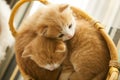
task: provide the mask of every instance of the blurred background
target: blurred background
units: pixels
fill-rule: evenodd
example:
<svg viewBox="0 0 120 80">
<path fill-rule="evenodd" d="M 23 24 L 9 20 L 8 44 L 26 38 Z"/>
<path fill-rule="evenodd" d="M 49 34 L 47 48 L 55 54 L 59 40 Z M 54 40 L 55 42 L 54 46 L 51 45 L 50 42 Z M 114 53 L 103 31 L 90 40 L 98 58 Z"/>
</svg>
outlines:
<svg viewBox="0 0 120 80">
<path fill-rule="evenodd" d="M 48 0 L 49 2 L 56 3 L 65 3 L 78 7 L 89 14 L 90 15 L 96 20 L 101 22 L 105 27 L 106 32 L 108 33 L 113 40 L 115 44 L 117 47 L 119 54 L 119 60 L 120 58 L 120 0 Z M 10 42 L 7 44 L 12 43 L 9 47 L 7 46 L 6 50 L 6 54 L 5 58 L 0 64 L 0 80 L 6 80 L 13 79 L 10 77 L 15 77 L 15 79 L 13 80 L 22 80 L 22 78 L 19 71 L 17 71 L 15 72 L 16 63 L 15 58 L 14 51 L 13 51 L 14 39 L 8 38 L 10 39 L 6 39 Z M 39 7 L 43 6 L 42 4 L 37 1 L 32 0 L 35 2 L 26 3 L 23 5 L 21 7 L 18 11 L 18 12 L 15 19 L 14 23 L 17 29 L 19 26 L 24 18 L 34 13 L 35 10 Z M 16 2 L 20 0 L 0 0 L 0 13 L 1 13 L 2 9 L 6 8 L 2 6 L 3 3 L 1 1 L 6 1 L 6 2 L 10 8 L 11 9 L 12 9 Z M 0 16 L 0 25 L 1 23 L 2 18 Z M 8 22 L 9 21 L 6 21 L 6 25 Z M 1 29 L 0 27 L 0 32 L 2 32 Z M 0 40 L 4 38 L 2 37 L 0 39 Z M 0 26 L 1 28 L 1 24 Z M 1 33 L 0 36 L 1 37 Z M 9 20 L 9 17 L 8 18 Z"/>
</svg>

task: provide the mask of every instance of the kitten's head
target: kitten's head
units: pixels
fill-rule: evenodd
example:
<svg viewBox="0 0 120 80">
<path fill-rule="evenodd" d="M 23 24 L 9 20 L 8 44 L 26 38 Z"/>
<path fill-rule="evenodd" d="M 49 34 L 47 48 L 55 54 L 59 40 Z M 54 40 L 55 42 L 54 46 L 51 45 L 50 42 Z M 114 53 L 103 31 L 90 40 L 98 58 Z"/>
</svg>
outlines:
<svg viewBox="0 0 120 80">
<path fill-rule="evenodd" d="M 41 18 L 43 22 L 42 22 L 44 25 L 45 26 L 43 30 L 42 31 L 42 35 L 43 35 L 50 38 L 62 39 L 64 41 L 70 39 L 74 36 L 76 23 L 75 24 L 75 20 L 71 9 L 70 10 L 70 6 L 67 4 L 61 4 L 57 5 L 51 4 L 53 5 L 48 5 L 43 12 L 44 15 L 41 15 Z"/>
<path fill-rule="evenodd" d="M 61 65 L 63 61 L 66 57 L 67 56 L 66 47 L 65 43 L 64 43 L 61 41 L 52 40 L 43 38 L 38 38 L 34 39 L 31 43 L 26 46 L 22 54 L 23 59 L 24 58 L 28 57 L 34 61 L 38 66 L 51 71 L 57 68 Z"/>
</svg>

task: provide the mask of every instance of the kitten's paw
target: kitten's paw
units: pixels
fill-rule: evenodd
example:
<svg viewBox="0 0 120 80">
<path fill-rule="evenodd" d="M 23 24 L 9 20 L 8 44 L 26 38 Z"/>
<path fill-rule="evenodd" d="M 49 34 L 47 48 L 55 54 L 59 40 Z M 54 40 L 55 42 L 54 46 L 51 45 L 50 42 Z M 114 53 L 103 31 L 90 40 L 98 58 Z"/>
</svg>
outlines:
<svg viewBox="0 0 120 80">
<path fill-rule="evenodd" d="M 59 80 L 69 80 L 70 76 L 72 72 L 63 72 L 65 73 L 61 73 Z"/>
<path fill-rule="evenodd" d="M 58 42 L 56 45 L 55 53 L 56 52 L 65 52 L 66 50 L 66 46 L 64 42 Z"/>
</svg>

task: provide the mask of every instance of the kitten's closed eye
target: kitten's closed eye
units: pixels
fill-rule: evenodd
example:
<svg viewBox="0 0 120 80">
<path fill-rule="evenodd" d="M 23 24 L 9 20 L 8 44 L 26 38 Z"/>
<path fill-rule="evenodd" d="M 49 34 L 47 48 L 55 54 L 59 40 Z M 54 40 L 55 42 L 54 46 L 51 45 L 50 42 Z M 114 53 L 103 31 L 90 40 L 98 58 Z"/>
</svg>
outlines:
<svg viewBox="0 0 120 80">
<path fill-rule="evenodd" d="M 71 23 L 69 26 L 69 30 L 72 26 L 72 25 Z"/>
<path fill-rule="evenodd" d="M 59 38 L 61 38 L 65 35 L 61 33 L 58 37 Z"/>
</svg>

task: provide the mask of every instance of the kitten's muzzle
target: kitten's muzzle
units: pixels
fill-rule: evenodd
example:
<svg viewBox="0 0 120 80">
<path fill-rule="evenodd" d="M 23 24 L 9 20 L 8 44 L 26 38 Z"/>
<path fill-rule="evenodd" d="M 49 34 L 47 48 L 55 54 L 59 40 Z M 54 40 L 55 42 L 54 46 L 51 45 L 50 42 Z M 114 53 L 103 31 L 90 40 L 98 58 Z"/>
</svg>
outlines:
<svg viewBox="0 0 120 80">
<path fill-rule="evenodd" d="M 52 65 L 49 69 L 50 71 L 54 71 L 52 70 L 57 69 L 53 66 Z"/>
<path fill-rule="evenodd" d="M 73 37 L 72 35 L 69 35 L 67 36 L 69 39 Z"/>
<path fill-rule="evenodd" d="M 45 68 L 51 71 L 52 71 L 59 67 L 61 65 L 57 64 L 50 64 L 52 65 L 49 64 L 45 66 Z"/>
</svg>

